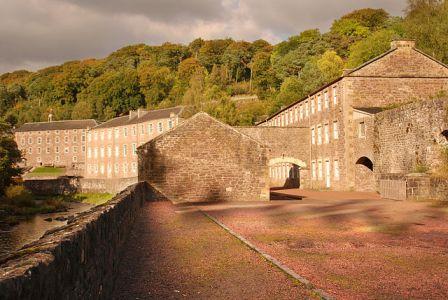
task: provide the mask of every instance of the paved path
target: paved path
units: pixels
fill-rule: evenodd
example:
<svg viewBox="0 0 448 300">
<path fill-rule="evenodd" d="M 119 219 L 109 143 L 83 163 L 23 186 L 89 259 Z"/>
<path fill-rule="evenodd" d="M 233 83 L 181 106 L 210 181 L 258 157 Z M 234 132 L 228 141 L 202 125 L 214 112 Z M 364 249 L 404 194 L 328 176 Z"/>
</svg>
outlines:
<svg viewBox="0 0 448 300">
<path fill-rule="evenodd" d="M 294 281 L 204 216 L 203 214 L 190 208 L 175 207 L 170 202 L 146 203 L 142 215 L 137 219 L 134 229 L 129 238 L 120 267 L 119 277 L 116 283 L 116 299 L 300 299 L 317 298 L 312 292 L 300 283 Z"/>
</svg>

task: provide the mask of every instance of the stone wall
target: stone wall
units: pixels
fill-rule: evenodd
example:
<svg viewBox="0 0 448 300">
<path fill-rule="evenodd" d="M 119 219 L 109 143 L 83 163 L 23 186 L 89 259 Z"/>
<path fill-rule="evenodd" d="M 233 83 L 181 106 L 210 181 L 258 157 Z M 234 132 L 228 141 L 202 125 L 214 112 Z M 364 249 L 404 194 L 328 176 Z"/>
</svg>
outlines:
<svg viewBox="0 0 448 300">
<path fill-rule="evenodd" d="M 76 217 L 66 225 L 47 232 L 41 239 L 26 246 L 9 257 L 0 261 L 0 299 L 110 299 L 119 262 L 121 250 L 144 201 L 151 192 L 151 188 L 145 183 L 139 183 L 126 189 L 105 205 L 96 207 Z"/>
<path fill-rule="evenodd" d="M 417 167 L 426 168 L 431 171 L 437 169 L 441 162 L 441 153 L 442 147 L 447 147 L 448 143 L 446 137 L 441 133 L 448 128 L 447 115 L 448 100 L 439 99 L 435 100 L 419 101 L 377 114 L 375 119 L 374 146 L 374 150 L 375 172 L 377 176 L 390 173 L 399 173 L 406 174 L 414 172 Z"/>
<path fill-rule="evenodd" d="M 130 177 L 128 178 L 101 179 L 87 178 L 80 178 L 79 191 L 86 193 L 92 192 L 99 193 L 116 193 L 138 182 L 138 177 Z"/>
<path fill-rule="evenodd" d="M 138 149 L 139 161 L 139 180 L 148 182 L 171 200 L 175 202 L 195 202 L 223 200 L 228 201 L 253 201 L 269 199 L 269 185 L 267 148 L 256 140 L 218 121 L 204 113 L 199 113 L 184 122 L 172 130 L 152 140 Z"/>
</svg>

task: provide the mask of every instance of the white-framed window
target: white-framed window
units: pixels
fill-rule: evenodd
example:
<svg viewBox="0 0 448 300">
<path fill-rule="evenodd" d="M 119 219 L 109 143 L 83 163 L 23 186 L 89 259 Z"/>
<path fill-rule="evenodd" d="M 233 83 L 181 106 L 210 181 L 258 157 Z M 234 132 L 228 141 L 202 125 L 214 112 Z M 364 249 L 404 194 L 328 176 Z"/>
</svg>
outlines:
<svg viewBox="0 0 448 300">
<path fill-rule="evenodd" d="M 108 129 L 108 140 L 111 140 L 112 138 L 112 129 Z"/>
<path fill-rule="evenodd" d="M 115 157 L 119 157 L 119 155 L 120 149 L 119 151 L 120 148 L 117 144 L 115 147 Z"/>
<path fill-rule="evenodd" d="M 332 90 L 333 98 L 333 104 L 336 105 L 337 105 L 338 101 L 337 90 L 337 86 L 333 86 L 333 92 Z"/>
<path fill-rule="evenodd" d="M 309 115 L 309 106 L 308 101 L 305 101 L 305 117 L 308 117 Z"/>
<path fill-rule="evenodd" d="M 105 157 L 105 152 L 104 147 L 101 147 L 100 150 L 100 157 L 103 158 Z"/>
<path fill-rule="evenodd" d="M 83 142 L 85 142 L 86 139 L 85 134 L 86 133 L 82 133 L 81 140 Z"/>
<path fill-rule="evenodd" d="M 58 137 L 59 136 L 55 137 L 55 143 L 59 143 L 60 142 L 60 138 Z"/>
<path fill-rule="evenodd" d="M 137 133 L 136 126 L 133 126 L 132 129 L 132 135 L 135 136 L 136 136 Z"/>
<path fill-rule="evenodd" d="M 88 158 L 91 158 L 92 156 L 92 150 L 89 146 L 88 148 L 88 155 L 87 153 Z"/>
<path fill-rule="evenodd" d="M 104 130 L 101 130 L 100 135 L 100 140 L 103 141 L 104 141 L 105 137 L 105 135 Z"/>
<path fill-rule="evenodd" d="M 33 141 L 32 137 L 29 137 L 28 140 L 28 144 L 32 144 L 33 142 Z"/>
<path fill-rule="evenodd" d="M 87 135 L 88 142 L 91 142 L 92 140 L 92 134 L 89 132 Z"/>
<path fill-rule="evenodd" d="M 48 147 L 46 147 L 46 154 L 49 154 L 50 152 L 50 148 Z"/>
<path fill-rule="evenodd" d="M 324 125 L 324 130 L 325 142 L 327 145 L 330 141 L 330 134 L 329 125 L 328 123 Z"/>
<path fill-rule="evenodd" d="M 37 154 L 41 154 L 41 149 L 39 146 L 37 149 Z"/>
<path fill-rule="evenodd" d="M 313 126 L 311 129 L 311 143 L 314 145 L 316 143 L 315 134 L 315 129 Z"/>
<path fill-rule="evenodd" d="M 69 141 L 69 137 L 68 136 L 64 136 L 64 143 L 68 143 Z"/>
<path fill-rule="evenodd" d="M 37 157 L 37 159 L 36 159 L 38 163 L 41 163 L 42 161 L 41 157 Z"/>
<path fill-rule="evenodd" d="M 60 161 L 60 157 L 58 156 L 59 155 L 55 156 L 55 162 L 59 162 Z"/>
<path fill-rule="evenodd" d="M 136 162 L 132 162 L 131 167 L 133 173 L 136 173 L 137 171 L 137 163 Z"/>
<path fill-rule="evenodd" d="M 292 124 L 293 122 L 293 111 L 291 108 L 289 111 L 289 123 Z"/>
<path fill-rule="evenodd" d="M 333 121 L 333 137 L 335 140 L 339 138 L 339 130 L 338 121 Z"/>
<path fill-rule="evenodd" d="M 152 134 L 153 130 L 153 125 L 154 124 L 150 123 L 146 126 L 148 126 L 148 133 L 151 134 Z"/>
<path fill-rule="evenodd" d="M 145 133 L 145 127 L 142 123 L 141 128 L 141 134 L 144 135 Z"/>
<path fill-rule="evenodd" d="M 340 178 L 339 161 L 340 160 L 335 159 L 333 162 L 334 178 L 335 180 L 339 180 Z"/>
<path fill-rule="evenodd" d="M 322 96 L 320 93 L 317 98 L 318 99 L 317 102 L 318 102 L 317 109 L 319 112 L 322 111 Z"/>
<path fill-rule="evenodd" d="M 37 137 L 37 144 L 41 144 L 42 142 L 42 138 L 41 137 Z"/>
<path fill-rule="evenodd" d="M 162 122 L 158 122 L 158 132 L 161 133 L 163 132 L 163 123 Z"/>
<path fill-rule="evenodd" d="M 128 133 L 127 132 L 127 128 L 125 128 L 127 127 L 123 128 L 123 133 L 124 137 L 127 137 Z"/>
<path fill-rule="evenodd" d="M 77 162 L 78 160 L 77 161 L 77 156 L 73 156 L 72 160 L 73 162 Z"/>
<path fill-rule="evenodd" d="M 73 137 L 73 143 L 77 143 L 77 137 L 75 134 Z"/>
<path fill-rule="evenodd" d="M 285 125 L 286 126 L 288 126 L 289 122 L 288 113 L 286 113 L 288 112 L 284 113 Z"/>
<path fill-rule="evenodd" d="M 55 153 L 59 153 L 59 148 L 57 145 L 55 148 Z"/>
<path fill-rule="evenodd" d="M 51 143 L 51 138 L 50 137 L 46 137 L 46 143 L 49 144 Z"/>
<path fill-rule="evenodd" d="M 98 158 L 98 149 L 96 146 L 94 149 L 94 157 L 95 159 Z"/>
<path fill-rule="evenodd" d="M 23 147 L 26 143 L 26 142 L 25 138 L 21 138 L 21 144 Z"/>
<path fill-rule="evenodd" d="M 103 174 L 105 173 L 105 168 L 104 164 L 101 164 L 100 167 L 100 173 Z"/>
<path fill-rule="evenodd" d="M 119 137 L 119 128 L 115 128 L 114 130 L 115 134 L 115 139 L 118 139 Z"/>
<path fill-rule="evenodd" d="M 107 165 L 107 173 L 109 177 L 112 173 L 112 166 L 109 162 Z"/>
<path fill-rule="evenodd" d="M 323 169 L 322 160 L 319 160 L 318 163 L 318 178 L 320 181 L 323 177 Z"/>
<path fill-rule="evenodd" d="M 119 163 L 115 163 L 114 166 L 114 170 L 115 174 L 118 174 L 119 172 Z"/>
<path fill-rule="evenodd" d="M 69 147 L 65 147 L 64 149 L 64 153 L 68 154 L 69 152 Z"/>
<path fill-rule="evenodd" d="M 127 155 L 127 145 L 125 145 L 127 144 L 123 145 L 123 156 L 126 157 Z"/>
<path fill-rule="evenodd" d="M 316 161 L 312 161 L 312 179 L 314 179 L 315 181 L 316 177 Z"/>
<path fill-rule="evenodd" d="M 314 114 L 315 112 L 315 100 L 313 97 L 311 100 L 311 114 Z"/>
<path fill-rule="evenodd" d="M 55 133 L 56 134 L 58 135 L 60 132 L 59 130 L 56 130 Z"/>
<path fill-rule="evenodd" d="M 324 94 L 324 105 L 325 109 L 329 109 L 329 98 L 328 91 L 325 91 Z"/>
<path fill-rule="evenodd" d="M 168 120 L 168 128 L 171 129 L 173 128 L 173 122 L 170 118 L 170 120 Z"/>
<path fill-rule="evenodd" d="M 132 145 L 132 151 L 133 155 L 137 155 L 137 146 L 134 142 Z"/>
<path fill-rule="evenodd" d="M 298 108 L 299 107 L 295 106 L 294 111 L 294 117 L 295 115 L 294 119 L 297 124 L 298 120 Z"/>
<path fill-rule="evenodd" d="M 125 163 L 123 165 L 123 173 L 126 174 L 128 173 L 128 165 L 129 164 Z"/>
<path fill-rule="evenodd" d="M 107 154 L 110 159 L 112 156 L 112 147 L 110 146 L 108 146 L 107 150 Z"/>
<path fill-rule="evenodd" d="M 78 151 L 78 147 L 77 146 L 73 146 L 73 150 L 72 148 L 73 153 L 77 153 Z"/>
<path fill-rule="evenodd" d="M 358 134 L 359 138 L 365 138 L 366 136 L 366 126 L 365 121 L 364 123 L 363 121 L 358 123 Z"/>
<path fill-rule="evenodd" d="M 300 104 L 299 111 L 299 119 L 302 120 L 303 118 L 303 104 Z"/>
<path fill-rule="evenodd" d="M 322 127 L 323 126 L 319 125 L 317 127 L 317 144 L 320 145 L 322 144 Z"/>
<path fill-rule="evenodd" d="M 86 146 L 82 146 L 82 152 L 85 153 L 86 151 Z"/>
<path fill-rule="evenodd" d="M 64 133 L 67 134 L 70 132 L 68 130 L 64 130 Z"/>
</svg>

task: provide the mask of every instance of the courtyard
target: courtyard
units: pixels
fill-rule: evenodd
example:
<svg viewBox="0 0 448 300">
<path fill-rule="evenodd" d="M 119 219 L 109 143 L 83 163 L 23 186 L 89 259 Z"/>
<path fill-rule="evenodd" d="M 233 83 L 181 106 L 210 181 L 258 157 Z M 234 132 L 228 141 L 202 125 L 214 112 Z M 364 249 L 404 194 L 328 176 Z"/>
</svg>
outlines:
<svg viewBox="0 0 448 300">
<path fill-rule="evenodd" d="M 200 208 L 246 239 L 260 249 L 273 257 L 333 297 L 345 299 L 373 298 L 377 299 L 396 298 L 446 298 L 448 294 L 448 228 L 447 207 L 439 203 L 429 202 L 407 202 L 381 199 L 374 193 L 317 192 L 292 189 L 273 191 L 272 199 L 278 199 L 267 203 L 227 203 L 201 206 Z"/>
</svg>

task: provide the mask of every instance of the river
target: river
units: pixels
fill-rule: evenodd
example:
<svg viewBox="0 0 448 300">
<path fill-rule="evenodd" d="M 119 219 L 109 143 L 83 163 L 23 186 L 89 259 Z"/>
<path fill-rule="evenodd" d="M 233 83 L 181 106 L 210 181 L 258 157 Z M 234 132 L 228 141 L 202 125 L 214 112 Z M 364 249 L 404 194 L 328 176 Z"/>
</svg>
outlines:
<svg viewBox="0 0 448 300">
<path fill-rule="evenodd" d="M 27 220 L 21 221 L 18 225 L 14 226 L 8 231 L 0 231 L 0 257 L 7 255 L 19 249 L 25 245 L 40 238 L 47 230 L 67 224 L 67 221 L 58 221 L 54 219 L 61 216 L 66 217 L 89 210 L 94 205 L 74 202 L 69 204 L 69 209 L 67 212 L 63 212 L 37 215 Z M 51 222 L 45 221 L 45 219 L 49 217 L 53 219 Z"/>
</svg>

